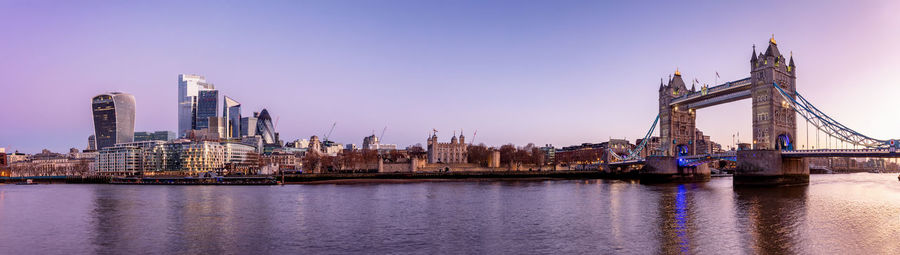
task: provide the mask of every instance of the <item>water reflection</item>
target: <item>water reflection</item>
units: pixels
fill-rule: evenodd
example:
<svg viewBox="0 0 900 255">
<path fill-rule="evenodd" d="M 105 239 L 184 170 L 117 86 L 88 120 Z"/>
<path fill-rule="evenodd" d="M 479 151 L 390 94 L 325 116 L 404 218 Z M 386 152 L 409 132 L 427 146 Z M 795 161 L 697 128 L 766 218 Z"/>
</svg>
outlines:
<svg viewBox="0 0 900 255">
<path fill-rule="evenodd" d="M 229 187 L 73 185 L 0 186 L 0 237 L 3 254 L 142 254 L 146 253 L 205 254 L 323 254 L 461 253 L 466 254 L 548 253 L 563 254 L 677 254 L 681 253 L 808 254 L 836 253 L 899 254 L 900 229 L 900 188 L 894 176 L 868 175 L 813 176 L 810 187 L 733 189 L 730 179 L 716 179 L 706 184 L 646 185 L 617 181 L 463 182 L 401 184 Z"/>
<path fill-rule="evenodd" d="M 695 186 L 682 185 L 666 185 L 657 187 L 664 192 L 660 199 L 658 207 L 661 230 L 659 238 L 661 239 L 660 246 L 660 253 L 667 254 L 686 254 L 691 252 L 692 246 L 691 240 L 694 236 L 693 219 L 694 203 L 691 202 L 692 196 L 689 196 L 689 189 L 696 189 Z"/>
<path fill-rule="evenodd" d="M 807 210 L 807 186 L 800 187 L 752 188 L 744 188 L 736 187 L 734 190 L 736 198 L 736 216 L 742 226 L 748 230 L 742 239 L 747 242 L 744 253 L 765 254 L 795 254 L 803 252 L 799 248 L 800 237 L 805 229 Z"/>
</svg>

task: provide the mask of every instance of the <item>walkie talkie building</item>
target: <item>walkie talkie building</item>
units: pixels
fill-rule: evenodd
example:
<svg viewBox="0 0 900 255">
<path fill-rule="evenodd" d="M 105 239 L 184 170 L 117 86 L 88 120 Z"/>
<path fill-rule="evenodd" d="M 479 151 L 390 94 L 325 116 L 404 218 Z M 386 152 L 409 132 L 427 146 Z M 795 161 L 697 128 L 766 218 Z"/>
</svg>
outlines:
<svg viewBox="0 0 900 255">
<path fill-rule="evenodd" d="M 113 146 L 117 143 L 133 142 L 134 138 L 135 106 L 135 100 L 133 96 L 129 94 L 120 92 L 113 92 L 99 95 L 92 98 L 92 107 L 93 121 L 95 132 L 96 149 L 100 149 Z"/>
</svg>

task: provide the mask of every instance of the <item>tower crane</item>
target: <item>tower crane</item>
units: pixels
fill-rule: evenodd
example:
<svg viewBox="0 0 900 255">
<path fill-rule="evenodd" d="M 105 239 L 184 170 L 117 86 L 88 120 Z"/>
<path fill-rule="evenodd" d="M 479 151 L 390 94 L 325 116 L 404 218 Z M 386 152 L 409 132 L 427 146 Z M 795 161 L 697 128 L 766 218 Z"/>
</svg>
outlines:
<svg viewBox="0 0 900 255">
<path fill-rule="evenodd" d="M 336 122 L 334 122 L 330 130 L 324 137 L 324 138 L 323 142 L 327 142 L 329 137 L 332 133 L 336 125 Z"/>
</svg>

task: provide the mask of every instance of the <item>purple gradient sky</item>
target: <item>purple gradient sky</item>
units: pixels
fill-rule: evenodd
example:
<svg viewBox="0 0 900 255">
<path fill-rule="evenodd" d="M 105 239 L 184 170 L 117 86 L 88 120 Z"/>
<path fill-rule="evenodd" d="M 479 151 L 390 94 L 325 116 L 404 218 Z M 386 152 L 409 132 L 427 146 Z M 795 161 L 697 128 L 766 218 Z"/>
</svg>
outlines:
<svg viewBox="0 0 900 255">
<path fill-rule="evenodd" d="M 634 139 L 643 136 L 656 113 L 658 81 L 679 67 L 686 79 L 712 83 L 717 70 L 724 81 L 748 77 L 752 43 L 763 47 L 773 32 L 783 53 L 793 52 L 798 68 L 798 90 L 823 110 L 850 127 L 877 138 L 900 137 L 900 120 L 896 115 L 900 61 L 900 6 L 894 1 L 843 1 L 835 3 L 782 1 L 739 3 L 729 1 L 636 3 L 629 1 L 294 1 L 273 2 L 239 1 L 228 2 L 0 1 L 0 100 L 2 104 L 0 146 L 33 154 L 43 148 L 61 152 L 71 147 L 84 148 L 92 131 L 89 98 L 105 91 L 131 92 L 137 98 L 137 131 L 176 130 L 177 73 L 204 74 L 223 94 L 242 102 L 245 116 L 264 107 L 280 119 L 277 129 L 285 141 L 323 134 L 336 121 L 333 139 L 345 143 L 361 143 L 362 137 L 389 125 L 384 142 L 406 145 L 422 143 L 432 127 L 440 130 L 441 140 L 448 139 L 454 129 L 464 129 L 469 137 L 478 129 L 476 141 L 494 145 L 506 143 L 566 145 L 605 141 L 610 137 Z M 698 126 L 720 143 L 730 144 L 732 134 L 740 132 L 745 141 L 750 132 L 750 101 L 744 101 L 698 111 Z M 799 141 L 803 144 L 805 132 L 801 124 Z"/>
</svg>

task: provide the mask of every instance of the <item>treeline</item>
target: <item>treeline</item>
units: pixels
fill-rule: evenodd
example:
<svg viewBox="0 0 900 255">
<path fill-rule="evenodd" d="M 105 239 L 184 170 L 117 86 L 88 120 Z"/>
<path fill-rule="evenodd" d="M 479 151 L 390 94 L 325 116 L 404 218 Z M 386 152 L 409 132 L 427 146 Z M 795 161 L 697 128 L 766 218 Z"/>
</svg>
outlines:
<svg viewBox="0 0 900 255">
<path fill-rule="evenodd" d="M 468 153 L 468 162 L 483 166 L 487 166 L 490 160 L 490 154 L 494 151 L 499 151 L 500 157 L 500 163 L 501 167 L 520 167 L 524 165 L 531 165 L 539 167 L 549 164 L 544 151 L 537 147 L 532 142 L 523 147 L 517 147 L 513 144 L 509 144 L 503 145 L 498 148 L 494 147 L 489 147 L 482 143 L 477 145 L 470 145 L 467 147 Z"/>
</svg>

